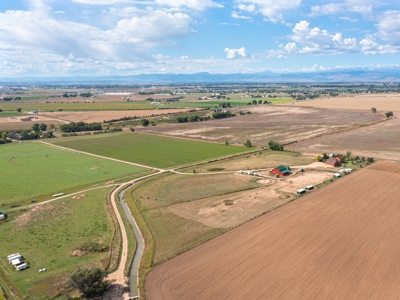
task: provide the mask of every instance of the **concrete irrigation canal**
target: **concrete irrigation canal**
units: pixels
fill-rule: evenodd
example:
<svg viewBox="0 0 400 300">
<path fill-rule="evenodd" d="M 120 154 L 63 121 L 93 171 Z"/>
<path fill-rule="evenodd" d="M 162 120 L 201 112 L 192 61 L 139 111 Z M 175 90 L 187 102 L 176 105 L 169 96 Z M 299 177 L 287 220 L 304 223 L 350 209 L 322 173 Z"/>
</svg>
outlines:
<svg viewBox="0 0 400 300">
<path fill-rule="evenodd" d="M 134 299 L 137 297 L 138 300 L 139 298 L 138 278 L 140 262 L 143 254 L 144 248 L 144 240 L 137 225 L 130 212 L 123 198 L 125 192 L 136 184 L 136 182 L 118 193 L 119 201 L 121 205 L 125 215 L 127 219 L 130 224 L 136 240 L 136 247 L 134 257 L 132 263 L 130 267 L 129 278 L 129 296 Z"/>
</svg>

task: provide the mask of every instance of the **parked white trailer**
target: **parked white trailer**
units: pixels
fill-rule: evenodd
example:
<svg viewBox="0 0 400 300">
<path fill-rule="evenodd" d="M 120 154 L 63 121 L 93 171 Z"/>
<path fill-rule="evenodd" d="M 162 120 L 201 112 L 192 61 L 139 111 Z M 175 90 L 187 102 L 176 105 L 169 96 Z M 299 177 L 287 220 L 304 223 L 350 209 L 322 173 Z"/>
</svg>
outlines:
<svg viewBox="0 0 400 300">
<path fill-rule="evenodd" d="M 17 271 L 19 271 L 23 270 L 27 268 L 27 264 L 25 263 L 23 263 L 15 266 Z"/>
<path fill-rule="evenodd" d="M 21 260 L 22 258 L 22 257 L 19 253 L 15 253 L 15 254 L 8 255 L 7 258 L 10 264 L 11 264 L 12 260 L 17 259 Z"/>
</svg>

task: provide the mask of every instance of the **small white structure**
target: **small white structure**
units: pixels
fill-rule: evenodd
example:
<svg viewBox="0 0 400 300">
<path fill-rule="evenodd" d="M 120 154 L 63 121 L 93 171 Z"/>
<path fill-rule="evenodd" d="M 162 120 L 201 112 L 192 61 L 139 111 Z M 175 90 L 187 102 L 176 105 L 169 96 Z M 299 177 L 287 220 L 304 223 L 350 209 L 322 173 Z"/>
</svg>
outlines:
<svg viewBox="0 0 400 300">
<path fill-rule="evenodd" d="M 64 193 L 57 193 L 59 194 L 54 194 L 53 197 L 58 197 L 64 195 Z"/>
<path fill-rule="evenodd" d="M 5 219 L 5 215 L 1 214 L 0 215 L 0 220 L 4 220 Z"/>
<path fill-rule="evenodd" d="M 10 264 L 11 264 L 14 259 L 18 259 L 21 260 L 22 258 L 22 257 L 19 253 L 15 253 L 15 254 L 8 255 L 7 258 Z"/>
<path fill-rule="evenodd" d="M 240 170 L 239 173 L 242 174 L 243 172 L 244 171 Z"/>
<path fill-rule="evenodd" d="M 310 190 L 314 189 L 314 186 L 312 185 L 307 185 L 306 188 L 306 190 Z"/>
<path fill-rule="evenodd" d="M 334 178 L 338 178 L 342 176 L 341 175 L 340 173 L 335 173 L 334 176 Z"/>
<path fill-rule="evenodd" d="M 47 270 L 44 268 L 40 269 L 39 268 L 39 272 L 45 272 Z"/>
<path fill-rule="evenodd" d="M 297 194 L 299 194 L 300 195 L 305 193 L 307 191 L 304 189 L 299 189 L 298 191 L 297 189 Z"/>
<path fill-rule="evenodd" d="M 20 264 L 21 263 L 20 259 L 16 258 L 16 259 L 11 260 L 11 264 L 14 266 Z"/>
<path fill-rule="evenodd" d="M 21 263 L 23 264 L 16 265 L 15 267 L 17 271 L 19 271 L 23 270 L 27 268 L 27 264 L 25 263 Z"/>
</svg>

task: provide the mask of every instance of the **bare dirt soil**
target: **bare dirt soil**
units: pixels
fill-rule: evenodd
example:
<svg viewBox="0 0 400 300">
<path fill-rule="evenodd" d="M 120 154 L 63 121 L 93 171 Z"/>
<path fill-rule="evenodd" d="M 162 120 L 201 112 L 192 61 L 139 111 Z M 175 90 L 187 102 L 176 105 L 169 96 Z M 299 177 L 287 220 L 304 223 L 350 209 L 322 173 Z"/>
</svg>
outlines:
<svg viewBox="0 0 400 300">
<path fill-rule="evenodd" d="M 400 274 L 400 203 L 395 196 L 400 193 L 400 164 L 381 162 L 363 169 L 241 226 L 180 255 L 154 268 L 150 273 L 146 282 L 147 299 L 293 299 L 398 299 Z"/>
<path fill-rule="evenodd" d="M 399 139 L 400 135 L 400 113 L 394 112 L 395 118 L 380 123 L 358 128 L 347 132 L 336 133 L 297 143 L 288 146 L 289 149 L 307 153 L 320 154 L 323 152 L 330 153 L 346 153 L 346 151 L 351 151 L 353 155 L 356 155 L 394 161 L 400 161 L 400 143 Z"/>
<path fill-rule="evenodd" d="M 256 106 L 248 106 L 232 109 L 233 112 L 239 115 L 226 119 L 180 124 L 170 124 L 163 126 L 157 126 L 149 128 L 138 128 L 138 131 L 172 136 L 183 137 L 194 139 L 211 141 L 223 143 L 225 139 L 231 144 L 237 143 L 241 144 L 249 138 L 254 145 L 265 146 L 270 139 L 283 143 L 310 138 L 341 130 L 353 128 L 380 120 L 383 115 L 366 112 L 331 110 L 323 110 L 311 108 L 304 108 L 289 106 L 258 105 Z M 252 113 L 240 116 L 239 111 Z"/>
<path fill-rule="evenodd" d="M 206 198 L 198 200 L 170 206 L 169 210 L 178 216 L 193 220 L 214 228 L 228 228 L 236 226 L 261 214 L 272 210 L 294 199 L 294 197 L 298 189 L 304 188 L 308 185 L 317 185 L 333 177 L 333 173 L 329 172 L 307 171 L 303 173 L 294 174 L 288 177 L 280 179 L 264 177 L 257 181 L 262 187 L 254 189 L 213 197 Z M 268 176 L 268 171 L 258 173 L 261 175 Z M 243 177 L 251 177 L 247 175 L 236 175 Z"/>
<path fill-rule="evenodd" d="M 400 94 L 364 94 L 362 95 L 353 95 L 346 97 L 334 97 L 311 100 L 303 101 L 297 101 L 293 104 L 298 107 L 311 107 L 331 109 L 338 109 L 361 110 L 369 111 L 373 107 L 377 108 L 377 113 L 384 113 L 388 111 L 400 111 Z"/>
<path fill-rule="evenodd" d="M 52 119 L 70 122 L 77 122 L 82 121 L 90 123 L 97 122 L 102 122 L 105 120 L 119 119 L 119 118 L 136 116 L 137 117 L 145 117 L 175 113 L 188 111 L 190 109 L 169 109 L 167 110 L 139 110 L 117 111 L 91 111 L 69 112 L 63 112 L 41 113 L 40 112 L 39 117 Z"/>
</svg>

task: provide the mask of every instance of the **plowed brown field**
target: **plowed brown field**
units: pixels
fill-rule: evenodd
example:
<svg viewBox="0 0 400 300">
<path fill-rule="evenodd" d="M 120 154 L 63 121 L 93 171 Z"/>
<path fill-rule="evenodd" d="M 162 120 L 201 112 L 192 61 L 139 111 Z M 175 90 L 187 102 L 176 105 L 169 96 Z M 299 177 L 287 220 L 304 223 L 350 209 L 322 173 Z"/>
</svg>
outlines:
<svg viewBox="0 0 400 300">
<path fill-rule="evenodd" d="M 382 162 L 371 166 L 346 177 L 263 216 L 245 224 L 158 266 L 150 272 L 146 285 L 147 298 L 151 300 L 158 299 L 339 299 L 398 299 L 400 294 L 400 212 L 400 202 L 398 196 L 400 192 L 400 164 Z"/>
</svg>

